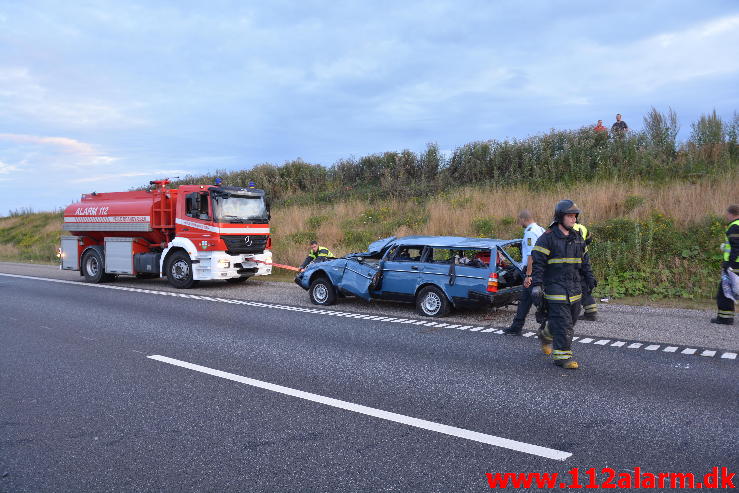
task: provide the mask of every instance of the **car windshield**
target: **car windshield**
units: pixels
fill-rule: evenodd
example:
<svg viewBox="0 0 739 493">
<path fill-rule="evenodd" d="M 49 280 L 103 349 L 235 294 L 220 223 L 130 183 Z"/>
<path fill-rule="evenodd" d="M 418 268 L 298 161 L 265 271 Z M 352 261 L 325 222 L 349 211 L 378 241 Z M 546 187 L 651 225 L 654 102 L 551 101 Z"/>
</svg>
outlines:
<svg viewBox="0 0 739 493">
<path fill-rule="evenodd" d="M 227 194 L 225 195 L 214 195 L 213 200 L 214 212 L 214 216 L 217 222 L 234 222 L 265 221 L 268 219 L 268 215 L 264 197 L 260 196 L 244 196 Z"/>
</svg>

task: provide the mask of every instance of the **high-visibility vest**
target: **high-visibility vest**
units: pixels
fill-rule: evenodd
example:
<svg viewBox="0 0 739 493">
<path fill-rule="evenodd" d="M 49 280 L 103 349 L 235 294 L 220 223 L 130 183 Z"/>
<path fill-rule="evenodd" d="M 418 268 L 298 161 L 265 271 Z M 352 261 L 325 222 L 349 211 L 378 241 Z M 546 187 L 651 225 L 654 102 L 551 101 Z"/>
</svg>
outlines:
<svg viewBox="0 0 739 493">
<path fill-rule="evenodd" d="M 313 252 L 311 249 L 308 255 L 308 256 L 314 259 L 314 260 L 319 257 L 323 257 L 334 258 L 334 255 L 327 248 L 321 247 L 319 245 L 317 252 Z"/>
<path fill-rule="evenodd" d="M 729 224 L 726 232 L 725 233 L 725 242 L 721 244 L 721 249 L 723 253 L 723 258 L 725 262 L 730 262 L 731 244 L 728 235 L 728 231 L 731 227 L 735 225 L 739 226 L 739 218 Z"/>
<path fill-rule="evenodd" d="M 573 229 L 579 232 L 584 240 L 586 240 L 588 235 L 588 229 L 583 225 L 579 223 L 576 223 L 573 227 Z"/>
</svg>

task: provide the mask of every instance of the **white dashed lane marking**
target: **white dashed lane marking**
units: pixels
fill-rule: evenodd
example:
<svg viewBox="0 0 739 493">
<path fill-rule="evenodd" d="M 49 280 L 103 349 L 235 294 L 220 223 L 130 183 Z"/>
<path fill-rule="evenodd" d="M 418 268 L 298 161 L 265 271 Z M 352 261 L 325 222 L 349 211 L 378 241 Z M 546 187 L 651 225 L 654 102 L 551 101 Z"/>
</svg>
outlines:
<svg viewBox="0 0 739 493">
<path fill-rule="evenodd" d="M 45 278 L 12 274 L 0 273 L 0 276 L 23 279 L 34 280 L 92 288 L 106 289 L 163 296 L 169 296 L 203 301 L 232 304 L 297 312 L 400 324 L 408 324 L 431 327 L 500 335 L 505 333 L 497 327 L 491 327 L 450 324 L 421 320 L 371 315 L 334 310 L 316 309 L 275 304 L 244 300 L 238 300 L 212 297 L 201 295 L 110 285 L 92 284 L 75 281 Z M 597 339 L 585 336 L 575 336 L 572 340 L 584 344 L 590 344 L 615 348 L 639 349 L 649 351 L 655 351 L 661 348 L 662 344 L 654 344 L 632 341 L 613 341 L 609 339 Z M 666 345 L 661 352 L 701 356 L 709 358 L 720 355 L 719 359 L 736 360 L 738 354 L 734 352 L 703 348 L 672 346 Z M 524 332 L 524 336 L 530 338 L 537 334 L 534 332 Z"/>
</svg>

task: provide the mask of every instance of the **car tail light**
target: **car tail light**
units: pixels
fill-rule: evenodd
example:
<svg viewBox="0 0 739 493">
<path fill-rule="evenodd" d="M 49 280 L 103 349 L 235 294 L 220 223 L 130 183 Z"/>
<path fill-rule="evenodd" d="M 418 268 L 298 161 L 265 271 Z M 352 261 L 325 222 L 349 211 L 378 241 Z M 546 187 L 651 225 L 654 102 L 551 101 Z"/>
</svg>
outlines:
<svg viewBox="0 0 739 493">
<path fill-rule="evenodd" d="M 488 278 L 487 292 L 496 293 L 498 290 L 498 274 L 496 273 L 491 273 L 489 279 Z"/>
</svg>

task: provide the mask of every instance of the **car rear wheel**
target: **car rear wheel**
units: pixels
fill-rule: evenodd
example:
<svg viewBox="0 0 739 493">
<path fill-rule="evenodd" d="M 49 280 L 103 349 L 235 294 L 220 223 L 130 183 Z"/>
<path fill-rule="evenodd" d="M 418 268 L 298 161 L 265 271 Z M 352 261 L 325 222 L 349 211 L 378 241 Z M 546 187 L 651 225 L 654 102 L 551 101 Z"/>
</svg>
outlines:
<svg viewBox="0 0 739 493">
<path fill-rule="evenodd" d="M 441 317 L 445 316 L 449 313 L 450 305 L 448 300 L 442 290 L 434 286 L 427 286 L 420 291 L 416 298 L 416 304 L 417 312 L 422 315 L 432 317 Z"/>
<path fill-rule="evenodd" d="M 324 277 L 319 277 L 311 282 L 309 290 L 309 295 L 310 299 L 313 304 L 326 306 L 333 305 L 336 301 L 336 292 L 330 280 Z"/>
</svg>

